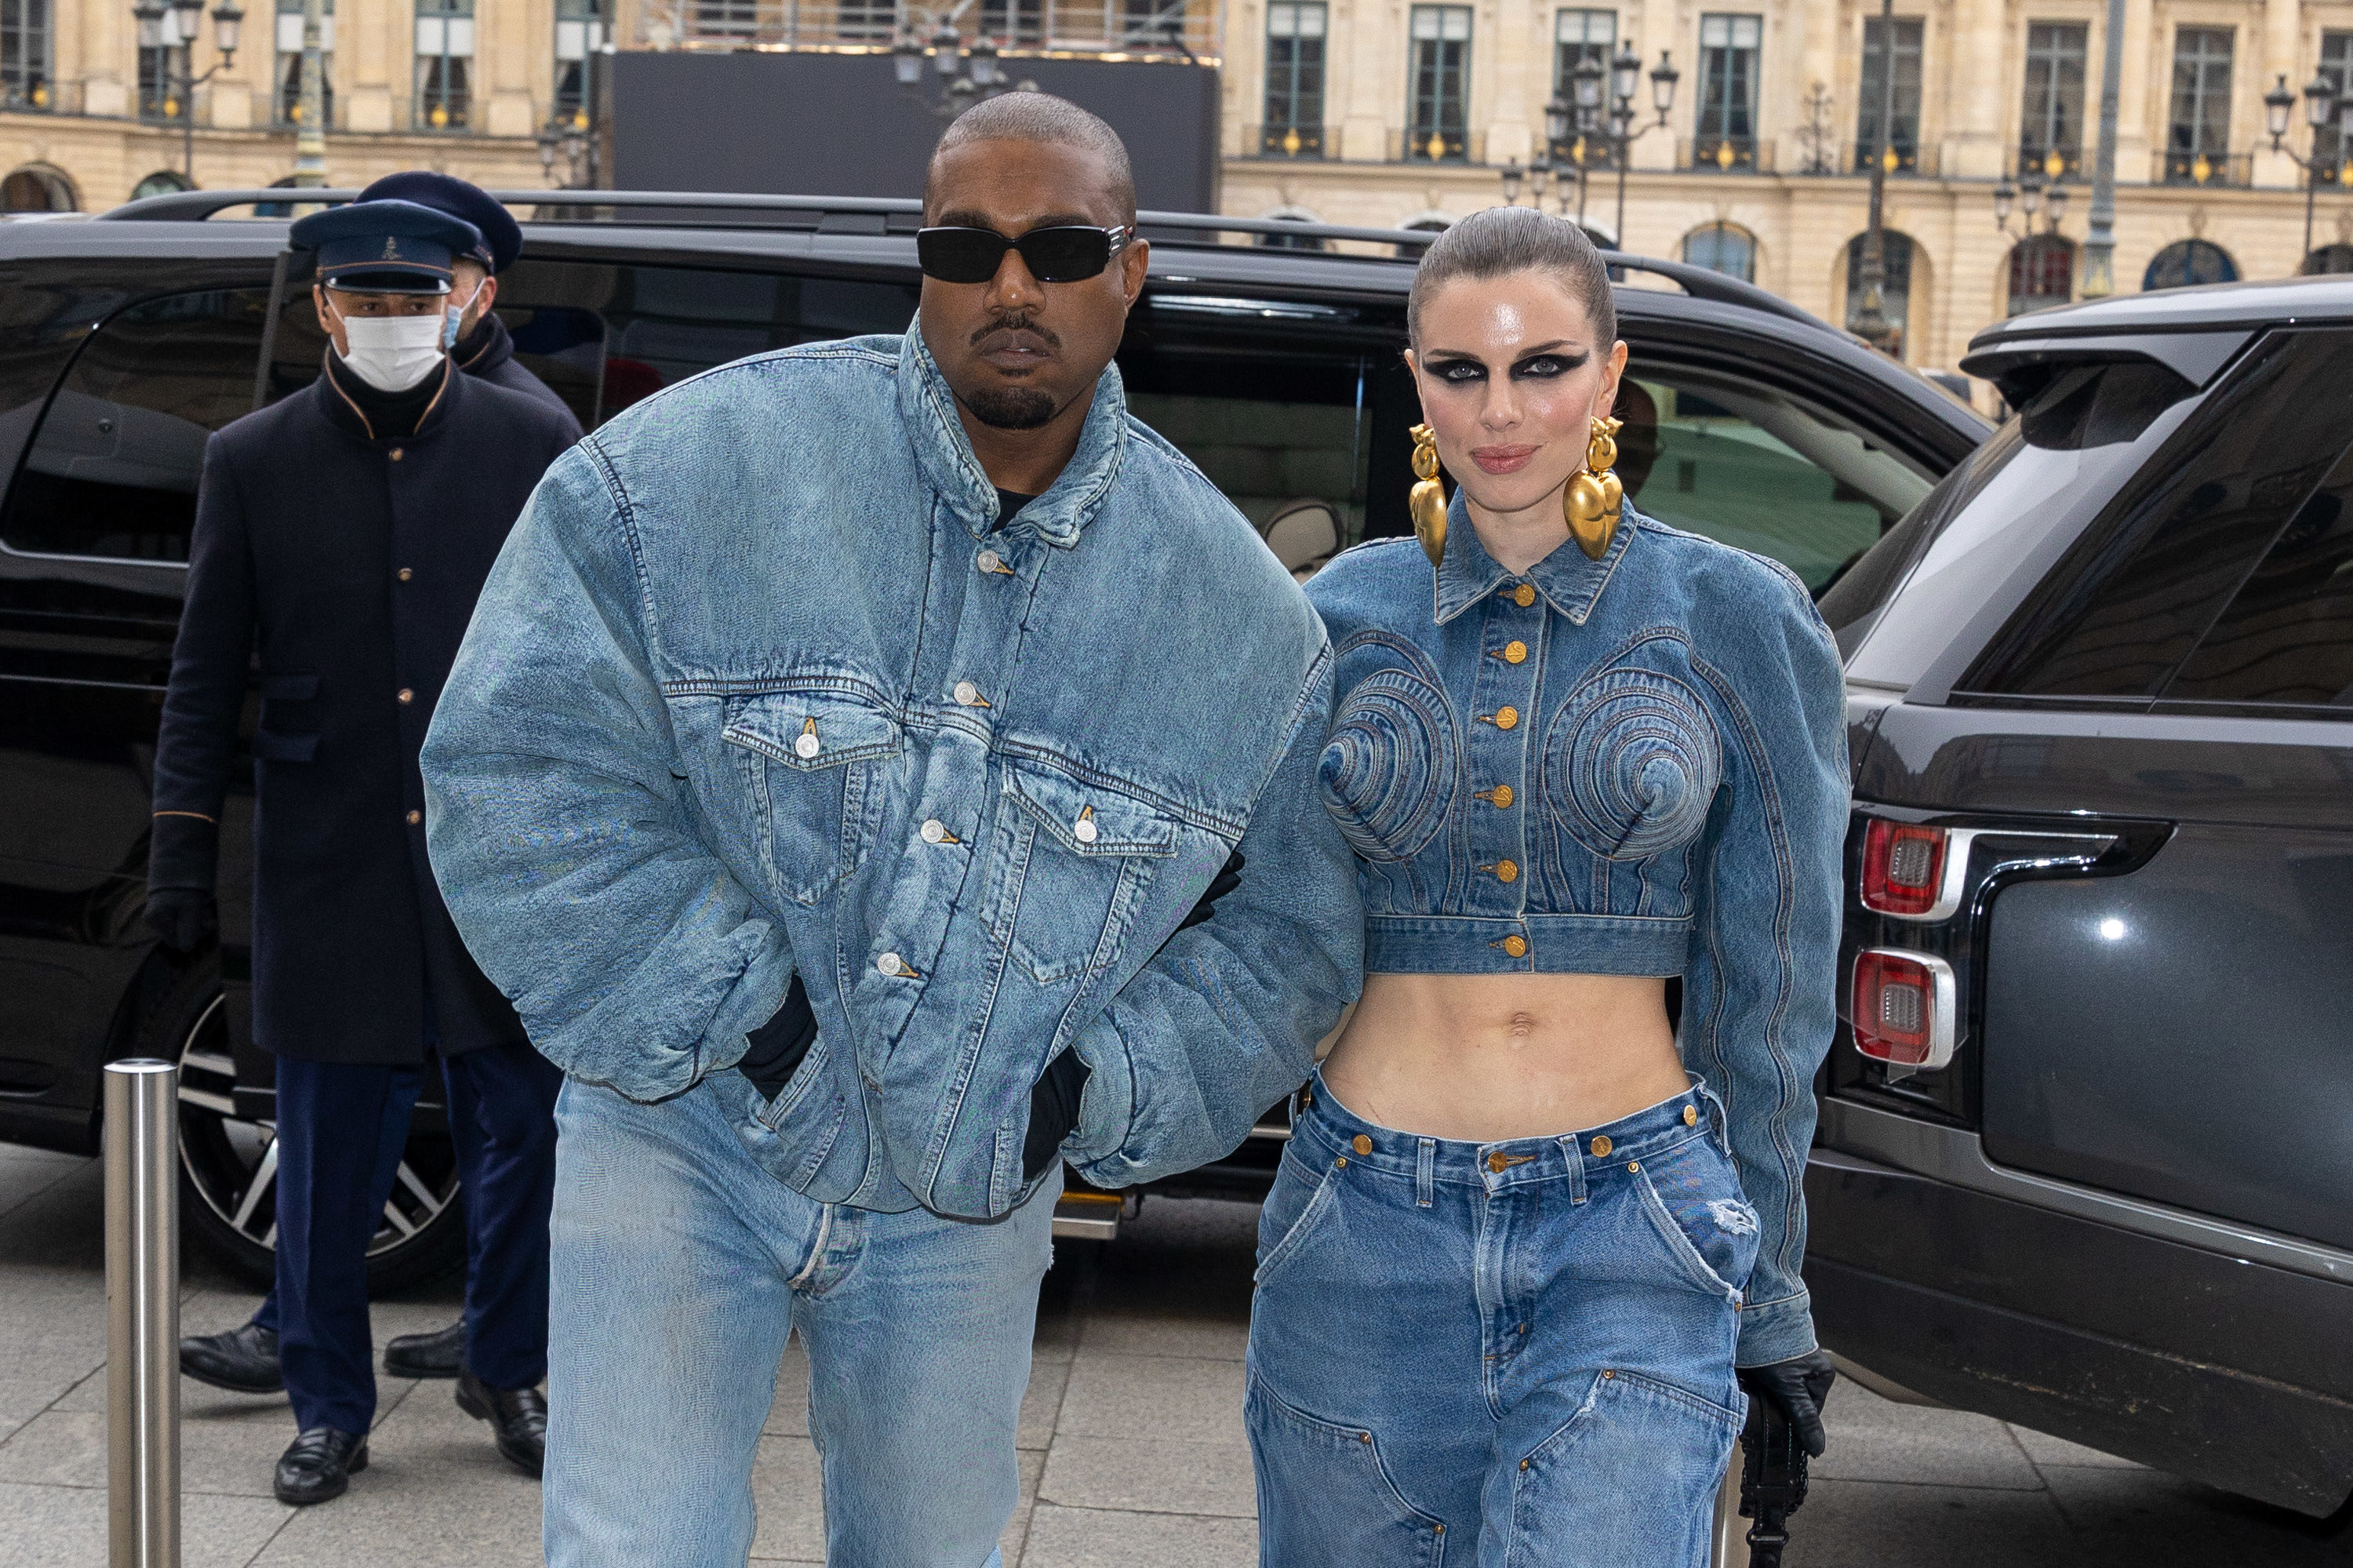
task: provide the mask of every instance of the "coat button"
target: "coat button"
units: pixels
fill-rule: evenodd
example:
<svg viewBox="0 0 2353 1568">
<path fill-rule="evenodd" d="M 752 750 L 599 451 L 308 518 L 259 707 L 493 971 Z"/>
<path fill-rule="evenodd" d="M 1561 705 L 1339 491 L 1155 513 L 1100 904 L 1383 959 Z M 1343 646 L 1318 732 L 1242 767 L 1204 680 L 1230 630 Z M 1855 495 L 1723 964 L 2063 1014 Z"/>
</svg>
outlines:
<svg viewBox="0 0 2353 1568">
<path fill-rule="evenodd" d="M 1509 664 L 1516 665 L 1525 662 L 1527 657 L 1528 651 L 1525 643 L 1516 640 L 1508 643 L 1503 652 L 1502 657 Z"/>
<path fill-rule="evenodd" d="M 981 705 L 981 696 L 976 684 L 969 681 L 963 681 L 956 683 L 953 690 L 954 700 L 961 705 L 971 706 Z"/>
<path fill-rule="evenodd" d="M 404 458 L 404 449 L 398 448 L 392 448 L 387 454 L 390 461 L 398 461 Z"/>
<path fill-rule="evenodd" d="M 407 582 L 413 578 L 413 569 L 406 567 L 397 569 L 396 576 L 397 581 Z"/>
<path fill-rule="evenodd" d="M 905 967 L 903 960 L 895 951 L 886 951 L 876 959 L 876 967 L 878 971 L 887 976 L 898 976 Z"/>
<path fill-rule="evenodd" d="M 415 826 L 421 823 L 422 816 L 421 811 L 417 810 L 410 810 L 406 814 L 406 821 L 408 825 Z"/>
<path fill-rule="evenodd" d="M 936 819 L 929 819 L 921 825 L 920 835 L 925 843 L 939 844 L 946 839 L 947 832 L 943 821 Z"/>
<path fill-rule="evenodd" d="M 1073 836 L 1080 843 L 1093 844 L 1100 837 L 1100 831 L 1093 818 L 1092 806 L 1083 809 L 1081 816 L 1073 825 L 1072 832 Z"/>
<path fill-rule="evenodd" d="M 1528 946 L 1524 937 L 1514 934 L 1504 939 L 1502 946 L 1506 954 L 1514 959 L 1525 958 L 1528 949 Z"/>
<path fill-rule="evenodd" d="M 821 750 L 821 743 L 818 736 L 813 732 L 806 732 L 795 738 L 794 750 L 797 756 L 805 760 L 816 758 Z"/>
<path fill-rule="evenodd" d="M 1007 570 L 1002 558 L 995 549 L 984 549 L 976 556 L 976 565 L 978 569 L 987 574 L 1000 574 Z"/>
<path fill-rule="evenodd" d="M 401 688 L 396 694 L 396 699 L 400 704 L 406 705 L 411 704 L 414 699 L 413 690 L 409 688 Z"/>
<path fill-rule="evenodd" d="M 1511 596 L 1514 603 L 1523 608 L 1531 607 L 1535 602 L 1537 593 L 1531 584 L 1522 583 L 1513 589 Z"/>
<path fill-rule="evenodd" d="M 1492 802 L 1496 809 L 1508 810 L 1513 804 L 1514 798 L 1514 792 L 1510 785 L 1498 785 L 1491 793 Z"/>
<path fill-rule="evenodd" d="M 1495 864 L 1494 873 L 1499 881 L 1507 884 L 1514 882 L 1520 874 L 1520 869 L 1514 861 L 1504 858 Z"/>
<path fill-rule="evenodd" d="M 1499 710 L 1494 716 L 1493 722 L 1499 729 L 1507 731 L 1516 726 L 1520 716 L 1515 707 L 1506 705 Z"/>
</svg>

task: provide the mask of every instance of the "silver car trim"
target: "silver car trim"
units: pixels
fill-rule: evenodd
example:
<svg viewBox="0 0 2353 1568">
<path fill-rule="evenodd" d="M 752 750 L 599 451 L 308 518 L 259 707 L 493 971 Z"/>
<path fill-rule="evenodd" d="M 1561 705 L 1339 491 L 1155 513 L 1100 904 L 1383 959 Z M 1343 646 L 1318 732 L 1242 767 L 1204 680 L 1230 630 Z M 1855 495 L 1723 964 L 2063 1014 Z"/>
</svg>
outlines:
<svg viewBox="0 0 2353 1568">
<path fill-rule="evenodd" d="M 1868 1159 L 1900 1171 L 1948 1182 L 1952 1185 L 2195 1248 L 2318 1278 L 2353 1285 L 2353 1253 L 2310 1241 L 2078 1185 L 1996 1164 L 1986 1156 L 1978 1134 L 1844 1101 L 1826 1098 L 1820 1102 L 1820 1138 L 1831 1150 Z"/>
</svg>

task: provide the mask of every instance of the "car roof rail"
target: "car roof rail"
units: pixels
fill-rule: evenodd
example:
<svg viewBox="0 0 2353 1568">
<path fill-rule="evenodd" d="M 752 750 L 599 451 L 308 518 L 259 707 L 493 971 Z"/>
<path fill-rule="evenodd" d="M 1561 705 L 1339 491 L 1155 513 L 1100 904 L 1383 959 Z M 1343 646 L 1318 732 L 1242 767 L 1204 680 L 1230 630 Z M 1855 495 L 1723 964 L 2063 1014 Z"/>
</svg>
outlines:
<svg viewBox="0 0 2353 1568">
<path fill-rule="evenodd" d="M 507 206 L 764 213 L 812 214 L 820 227 L 831 217 L 912 217 L 920 215 L 923 204 L 916 199 L 748 193 L 544 189 L 489 191 L 491 196 Z M 1171 237 L 1232 233 L 1294 239 L 1345 240 L 1425 248 L 1439 237 L 1440 230 L 1388 228 L 1194 213 L 1140 211 L 1136 225 Z M 132 201 L 95 216 L 99 221 L 195 221 L 239 206 L 339 203 L 359 199 L 356 187 L 276 187 L 172 192 Z M 1827 329 L 1819 317 L 1751 283 L 1695 265 L 1605 249 L 1600 254 L 1614 274 L 1634 270 L 1664 278 L 1694 298 L 1743 306 Z"/>
</svg>

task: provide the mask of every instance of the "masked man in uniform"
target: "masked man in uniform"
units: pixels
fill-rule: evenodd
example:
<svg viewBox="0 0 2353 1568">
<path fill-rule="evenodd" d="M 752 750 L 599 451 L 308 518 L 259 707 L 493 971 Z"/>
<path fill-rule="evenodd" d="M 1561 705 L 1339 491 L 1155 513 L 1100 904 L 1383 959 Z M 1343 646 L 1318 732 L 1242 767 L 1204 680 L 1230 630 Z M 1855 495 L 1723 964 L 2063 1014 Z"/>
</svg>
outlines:
<svg viewBox="0 0 2353 1568">
<path fill-rule="evenodd" d="M 269 1390 L 283 1378 L 299 1432 L 275 1468 L 276 1496 L 292 1505 L 338 1497 L 365 1463 L 375 1398 L 364 1257 L 387 1199 L 429 1051 L 473 1099 L 479 1146 L 470 1153 L 468 1120 L 452 1115 L 468 1197 L 509 1233 L 469 1282 L 470 1365 L 459 1403 L 491 1423 L 501 1453 L 535 1473 L 544 1436 L 545 1235 L 555 1074 L 531 1049 L 512 1007 L 474 965 L 449 920 L 427 864 L 417 752 L 490 567 L 540 476 L 577 434 L 571 419 L 524 396 L 456 373 L 444 344 L 453 262 L 481 242 L 472 226 L 416 204 L 385 200 L 332 208 L 297 222 L 291 243 L 318 254 L 314 302 L 332 344 L 313 386 L 229 425 L 210 439 L 200 484 L 187 591 L 158 741 L 148 918 L 176 948 L 196 948 L 213 929 L 217 827 L 257 653 L 261 703 L 256 757 L 253 968 L 255 1043 L 276 1057 L 276 1288 L 252 1323 L 182 1344 L 183 1369 L 221 1387 Z"/>
</svg>

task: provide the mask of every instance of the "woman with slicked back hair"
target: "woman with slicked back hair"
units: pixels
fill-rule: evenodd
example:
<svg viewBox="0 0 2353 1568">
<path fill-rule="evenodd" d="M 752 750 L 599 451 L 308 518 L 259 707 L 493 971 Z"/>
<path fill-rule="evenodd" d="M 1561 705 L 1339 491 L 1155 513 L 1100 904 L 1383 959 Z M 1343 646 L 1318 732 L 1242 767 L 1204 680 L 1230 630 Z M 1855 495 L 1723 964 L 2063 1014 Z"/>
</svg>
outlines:
<svg viewBox="0 0 2353 1568">
<path fill-rule="evenodd" d="M 1773 562 L 1663 525 L 1624 504 L 1612 418 L 1626 364 L 1603 260 L 1576 227 L 1527 209 L 1494 208 L 1461 221 L 1429 248 L 1409 301 L 1409 355 L 1426 422 L 1415 428 L 1414 537 L 1377 540 L 1344 553 L 1308 585 L 1335 647 L 1332 724 L 1318 775 L 1323 804 L 1355 853 L 1366 919 L 1363 1001 L 1298 1100 L 1293 1136 L 1262 1215 L 1247 1399 L 1268 1568 L 1399 1568 L 1409 1563 L 1683 1568 L 1706 1561 L 1712 1503 L 1751 1398 L 1769 1399 L 1814 1453 L 1828 1377 L 1800 1276 L 1812 1077 L 1830 1043 L 1848 778 L 1841 682 L 1833 646 L 1799 581 Z"/>
</svg>

